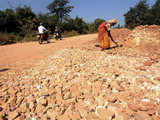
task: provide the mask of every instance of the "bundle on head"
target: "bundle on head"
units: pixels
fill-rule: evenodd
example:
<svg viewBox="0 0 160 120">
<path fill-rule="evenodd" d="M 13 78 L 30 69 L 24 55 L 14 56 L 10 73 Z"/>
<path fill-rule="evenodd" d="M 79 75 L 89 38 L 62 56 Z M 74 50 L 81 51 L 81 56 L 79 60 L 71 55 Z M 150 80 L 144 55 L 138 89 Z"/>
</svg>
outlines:
<svg viewBox="0 0 160 120">
<path fill-rule="evenodd" d="M 112 25 L 113 25 L 117 24 L 117 20 L 115 19 L 111 19 L 113 20 L 108 20 L 108 23 Z"/>
</svg>

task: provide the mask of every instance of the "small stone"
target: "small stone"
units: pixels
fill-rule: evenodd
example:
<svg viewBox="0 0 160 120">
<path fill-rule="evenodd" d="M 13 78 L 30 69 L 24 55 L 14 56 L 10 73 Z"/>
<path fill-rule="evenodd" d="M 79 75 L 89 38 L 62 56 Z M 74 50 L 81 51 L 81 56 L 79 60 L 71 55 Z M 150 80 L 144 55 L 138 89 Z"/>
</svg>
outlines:
<svg viewBox="0 0 160 120">
<path fill-rule="evenodd" d="M 137 112 L 139 108 L 136 104 L 132 103 L 131 103 L 127 105 L 129 106 L 128 107 L 132 110 L 136 112 Z"/>
<path fill-rule="evenodd" d="M 115 103 L 117 101 L 117 97 L 114 95 L 108 95 L 107 98 L 108 102 Z"/>
<path fill-rule="evenodd" d="M 46 98 L 43 97 L 41 98 L 40 99 L 38 103 L 39 103 L 44 106 L 47 106 L 48 102 Z"/>
<path fill-rule="evenodd" d="M 155 61 L 156 60 L 159 58 L 157 55 L 153 55 L 149 57 L 151 58 L 150 59 Z"/>
<path fill-rule="evenodd" d="M 146 111 L 153 110 L 155 107 L 154 103 L 150 102 L 141 102 L 139 106 L 139 110 L 142 111 Z"/>
<path fill-rule="evenodd" d="M 26 117 L 23 113 L 19 118 L 19 120 L 25 120 L 26 118 Z"/>
<path fill-rule="evenodd" d="M 15 95 L 17 91 L 13 88 L 15 87 L 11 87 L 8 89 L 8 93 L 11 95 Z"/>
<path fill-rule="evenodd" d="M 62 95 L 58 93 L 56 93 L 56 102 L 57 104 L 61 104 L 63 100 L 62 99 Z"/>
<path fill-rule="evenodd" d="M 144 102 L 150 102 L 150 99 L 145 98 L 140 101 Z"/>
<path fill-rule="evenodd" d="M 152 64 L 152 62 L 150 61 L 146 61 L 144 64 L 144 66 L 151 66 Z"/>
<path fill-rule="evenodd" d="M 100 120 L 100 116 L 99 118 L 95 113 L 90 113 L 85 117 L 86 119 L 87 120 Z"/>
<path fill-rule="evenodd" d="M 81 118 L 80 114 L 81 113 L 78 112 L 74 113 L 71 117 L 71 119 L 76 120 L 80 120 Z"/>
<path fill-rule="evenodd" d="M 21 105 L 23 100 L 24 100 L 24 97 L 23 96 L 19 96 L 18 98 L 17 96 L 17 100 L 16 103 L 17 101 L 17 106 L 20 106 Z"/>
<path fill-rule="evenodd" d="M 29 104 L 29 108 L 31 112 L 34 112 L 35 110 L 35 103 L 34 102 L 30 102 Z"/>
<path fill-rule="evenodd" d="M 104 106 L 106 102 L 106 98 L 102 96 L 97 97 L 95 98 L 96 100 L 97 105 L 100 106 Z"/>
<path fill-rule="evenodd" d="M 150 115 L 154 115 L 156 112 L 156 107 L 155 109 L 151 109 L 147 111 L 147 114 Z"/>
<path fill-rule="evenodd" d="M 160 116 L 152 115 L 152 119 L 155 120 L 160 120 Z"/>
<path fill-rule="evenodd" d="M 16 97 L 12 96 L 14 97 L 10 97 L 12 98 L 8 101 L 10 107 L 10 111 L 14 111 L 16 108 Z"/>
<path fill-rule="evenodd" d="M 146 71 L 146 68 L 143 66 L 139 67 L 138 69 L 142 71 Z"/>
<path fill-rule="evenodd" d="M 117 116 L 116 115 L 115 120 L 129 120 L 130 117 L 126 114 L 121 112 L 119 112 Z"/>
<path fill-rule="evenodd" d="M 11 111 L 8 115 L 8 119 L 11 120 L 13 120 L 17 118 L 17 116 L 18 118 L 20 114 L 18 113 L 20 112 L 14 111 L 12 113 Z"/>
<path fill-rule="evenodd" d="M 136 120 L 152 120 L 152 119 L 149 115 L 144 112 L 140 111 L 136 112 L 134 117 L 135 117 Z"/>
<path fill-rule="evenodd" d="M 49 109 L 47 112 L 48 117 L 52 119 L 56 119 L 56 115 L 54 111 L 55 110 Z"/>
<path fill-rule="evenodd" d="M 115 113 L 113 111 L 104 109 L 102 108 L 98 108 L 97 112 L 99 117 L 100 118 L 104 120 L 111 120 L 115 117 Z"/>
<path fill-rule="evenodd" d="M 159 81 L 160 81 L 160 77 L 155 77 L 154 80 Z"/>
<path fill-rule="evenodd" d="M 40 115 L 42 114 L 43 110 L 45 110 L 45 107 L 43 105 L 39 104 L 36 106 L 36 108 L 35 112 Z"/>
</svg>

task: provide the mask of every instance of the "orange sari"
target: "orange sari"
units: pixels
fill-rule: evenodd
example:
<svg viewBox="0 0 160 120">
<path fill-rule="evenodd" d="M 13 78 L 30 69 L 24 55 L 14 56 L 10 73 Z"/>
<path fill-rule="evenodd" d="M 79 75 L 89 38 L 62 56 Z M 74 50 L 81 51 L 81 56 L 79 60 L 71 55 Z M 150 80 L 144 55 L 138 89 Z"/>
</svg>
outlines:
<svg viewBox="0 0 160 120">
<path fill-rule="evenodd" d="M 100 45 L 101 48 L 105 49 L 110 48 L 110 39 L 107 31 L 106 30 L 106 24 L 108 23 L 104 22 L 98 27 L 98 38 Z"/>
</svg>

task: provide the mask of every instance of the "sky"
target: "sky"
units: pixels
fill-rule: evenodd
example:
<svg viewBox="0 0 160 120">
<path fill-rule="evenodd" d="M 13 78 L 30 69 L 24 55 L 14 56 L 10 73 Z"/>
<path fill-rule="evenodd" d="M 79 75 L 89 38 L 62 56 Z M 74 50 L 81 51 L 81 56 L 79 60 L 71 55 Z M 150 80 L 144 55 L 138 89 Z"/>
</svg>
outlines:
<svg viewBox="0 0 160 120">
<path fill-rule="evenodd" d="M 74 6 L 74 8 L 70 14 L 71 17 L 74 18 L 77 16 L 82 18 L 84 21 L 88 22 L 92 22 L 97 18 L 105 19 L 106 21 L 113 18 L 117 19 L 117 20 L 120 25 L 124 25 L 125 21 L 124 22 L 124 17 L 123 15 L 128 11 L 130 7 L 132 7 L 137 4 L 140 0 L 69 0 L 70 4 Z M 46 7 L 49 4 L 54 0 L 0 0 L 0 10 L 4 10 L 7 8 L 11 8 L 11 7 L 15 8 L 19 5 L 23 6 L 26 5 L 30 6 L 35 13 L 47 13 L 48 11 Z M 156 0 L 147 0 L 147 1 L 149 5 L 153 5 L 154 4 Z"/>
</svg>

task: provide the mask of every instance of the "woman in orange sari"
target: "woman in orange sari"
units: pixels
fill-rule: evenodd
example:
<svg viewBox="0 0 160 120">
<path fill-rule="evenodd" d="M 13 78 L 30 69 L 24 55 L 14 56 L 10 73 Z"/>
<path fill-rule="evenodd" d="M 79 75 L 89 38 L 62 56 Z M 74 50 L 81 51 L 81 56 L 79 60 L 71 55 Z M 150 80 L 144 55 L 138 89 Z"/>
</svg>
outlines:
<svg viewBox="0 0 160 120">
<path fill-rule="evenodd" d="M 107 22 L 102 22 L 98 28 L 98 39 L 100 43 L 100 47 L 102 48 L 102 51 L 106 49 L 110 48 L 110 39 L 118 46 L 117 42 L 114 41 L 110 33 L 111 27 L 112 26 L 113 26 L 117 23 L 116 19 L 112 19 L 114 20 L 110 20 L 106 23 Z"/>
</svg>

